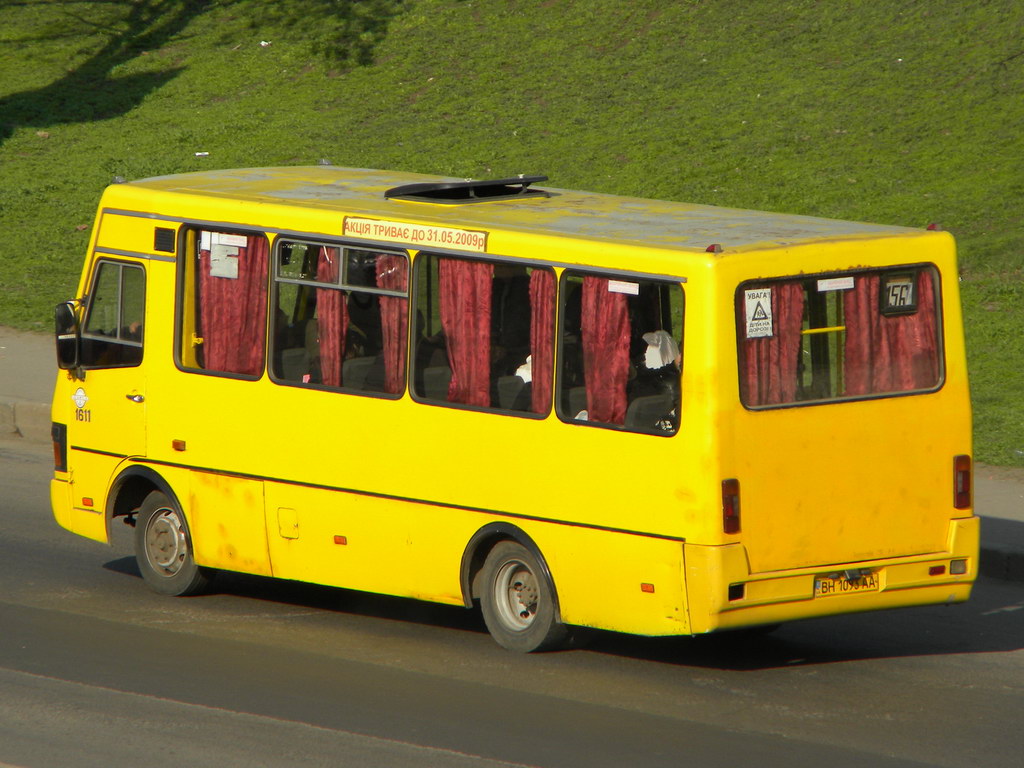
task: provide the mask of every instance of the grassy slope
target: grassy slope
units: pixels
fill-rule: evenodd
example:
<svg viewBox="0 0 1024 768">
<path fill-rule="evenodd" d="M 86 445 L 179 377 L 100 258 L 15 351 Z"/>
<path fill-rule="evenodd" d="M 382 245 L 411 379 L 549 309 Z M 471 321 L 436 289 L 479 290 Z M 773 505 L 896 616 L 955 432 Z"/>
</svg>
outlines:
<svg viewBox="0 0 1024 768">
<path fill-rule="evenodd" d="M 273 4 L 237 0 L 206 3 L 138 2 L 32 2 L 0 5 L 0 323 L 28 328 L 48 326 L 49 306 L 72 292 L 97 196 L 115 174 L 131 178 L 211 167 L 309 163 L 326 156 L 337 164 L 476 176 L 542 171 L 558 186 L 909 225 L 939 221 L 956 235 L 961 249 L 979 460 L 1024 465 L 1023 257 L 1024 147 L 1024 6 L 1014 0 L 936 2 L 698 0 L 286 0 Z"/>
</svg>

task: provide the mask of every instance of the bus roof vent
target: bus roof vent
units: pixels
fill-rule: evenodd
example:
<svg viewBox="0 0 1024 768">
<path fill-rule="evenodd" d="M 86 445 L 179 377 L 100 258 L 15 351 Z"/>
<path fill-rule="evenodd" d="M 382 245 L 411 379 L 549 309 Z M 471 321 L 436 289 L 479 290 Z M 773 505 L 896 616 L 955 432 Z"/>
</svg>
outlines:
<svg viewBox="0 0 1024 768">
<path fill-rule="evenodd" d="M 458 182 L 428 182 L 407 184 L 389 189 L 384 193 L 385 198 L 453 205 L 490 201 L 542 197 L 549 197 L 550 193 L 537 189 L 530 189 L 531 183 L 547 181 L 548 177 L 541 175 L 532 176 L 520 175 L 516 177 L 493 180 L 469 180 Z"/>
</svg>

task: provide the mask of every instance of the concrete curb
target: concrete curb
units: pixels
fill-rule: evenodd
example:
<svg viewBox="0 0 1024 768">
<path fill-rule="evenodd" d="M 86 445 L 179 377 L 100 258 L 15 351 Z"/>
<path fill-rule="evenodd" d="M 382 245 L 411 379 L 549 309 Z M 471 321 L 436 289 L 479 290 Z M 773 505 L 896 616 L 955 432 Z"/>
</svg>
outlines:
<svg viewBox="0 0 1024 768">
<path fill-rule="evenodd" d="M 51 425 L 50 405 L 41 403 L 17 399 L 8 398 L 0 402 L 0 436 L 21 438 L 34 443 L 46 443 L 50 441 Z"/>
</svg>

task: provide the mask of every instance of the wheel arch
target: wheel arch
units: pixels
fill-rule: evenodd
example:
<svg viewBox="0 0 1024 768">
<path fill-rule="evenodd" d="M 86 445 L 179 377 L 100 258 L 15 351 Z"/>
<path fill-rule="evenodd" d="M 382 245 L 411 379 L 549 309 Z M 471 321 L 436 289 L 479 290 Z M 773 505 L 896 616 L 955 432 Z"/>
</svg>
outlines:
<svg viewBox="0 0 1024 768">
<path fill-rule="evenodd" d="M 177 495 L 166 480 L 158 473 L 149 467 L 131 464 L 117 475 L 108 494 L 105 514 L 108 542 L 111 536 L 113 524 L 116 518 L 129 516 L 136 513 L 150 492 L 159 491 L 163 493 L 181 508 Z"/>
<path fill-rule="evenodd" d="M 505 540 L 515 541 L 524 547 L 536 558 L 544 577 L 551 588 L 555 620 L 561 622 L 560 606 L 557 588 L 544 555 L 531 537 L 516 525 L 506 522 L 494 522 L 483 526 L 472 536 L 465 549 L 462 557 L 460 579 L 464 606 L 473 609 L 474 599 L 478 596 L 476 581 L 490 550 L 499 542 Z"/>
</svg>

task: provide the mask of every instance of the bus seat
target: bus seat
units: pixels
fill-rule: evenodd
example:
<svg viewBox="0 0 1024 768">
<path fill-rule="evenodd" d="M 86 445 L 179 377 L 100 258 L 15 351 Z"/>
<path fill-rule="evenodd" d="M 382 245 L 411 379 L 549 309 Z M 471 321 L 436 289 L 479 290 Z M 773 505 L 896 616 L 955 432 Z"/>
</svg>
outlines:
<svg viewBox="0 0 1024 768">
<path fill-rule="evenodd" d="M 656 394 L 636 398 L 628 405 L 625 418 L 625 427 L 630 428 L 647 430 L 656 428 L 659 421 L 669 416 L 674 406 L 672 398 L 669 394 Z"/>
<path fill-rule="evenodd" d="M 342 374 L 342 386 L 347 388 L 363 390 L 368 389 L 367 382 L 370 372 L 376 361 L 376 357 L 360 357 L 347 360 L 343 363 Z"/>
<path fill-rule="evenodd" d="M 450 368 L 446 366 L 427 367 L 424 371 L 424 397 L 428 399 L 435 400 L 447 401 L 452 372 Z"/>
<path fill-rule="evenodd" d="M 568 390 L 567 397 L 568 409 L 565 415 L 569 418 L 574 418 L 582 411 L 587 409 L 587 403 L 586 388 L 582 386 L 578 387 L 574 387 Z"/>
<path fill-rule="evenodd" d="M 305 348 L 300 347 L 296 348 L 282 349 L 280 362 L 281 366 L 280 374 L 283 379 L 291 381 L 301 381 L 304 374 L 310 373 L 309 360 L 309 356 Z"/>
<path fill-rule="evenodd" d="M 520 401 L 525 389 L 525 382 L 520 376 L 516 375 L 503 376 L 498 378 L 497 383 L 498 407 L 511 410 L 524 410 L 523 404 Z"/>
</svg>

